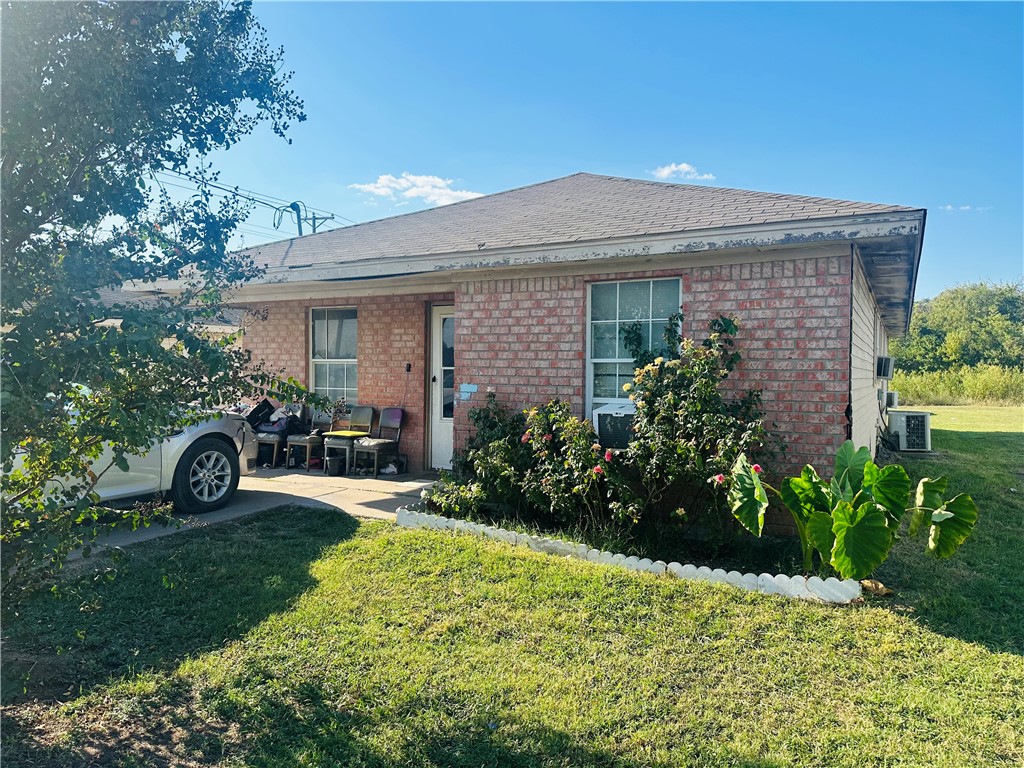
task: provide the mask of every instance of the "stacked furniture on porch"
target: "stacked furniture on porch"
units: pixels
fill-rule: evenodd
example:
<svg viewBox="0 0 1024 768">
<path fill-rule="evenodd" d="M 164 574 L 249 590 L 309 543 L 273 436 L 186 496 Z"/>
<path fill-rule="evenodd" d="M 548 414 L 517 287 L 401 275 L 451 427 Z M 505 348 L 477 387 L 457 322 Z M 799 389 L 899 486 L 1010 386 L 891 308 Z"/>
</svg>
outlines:
<svg viewBox="0 0 1024 768">
<path fill-rule="evenodd" d="M 399 456 L 399 444 L 404 413 L 402 408 L 384 408 L 380 417 L 376 438 L 364 437 L 356 440 L 354 444 L 354 460 L 357 461 L 360 454 L 373 455 L 373 478 L 378 477 L 381 456 L 398 462 Z"/>
<path fill-rule="evenodd" d="M 256 433 L 256 442 L 258 446 L 267 445 L 272 447 L 272 455 L 269 465 L 272 469 L 277 467 L 279 454 L 283 449 L 286 466 L 289 452 L 286 441 L 289 437 L 292 417 L 302 417 L 304 406 L 297 404 L 286 404 L 277 408 L 273 408 L 269 401 L 265 400 L 253 409 L 253 419 L 247 418 Z"/>
<path fill-rule="evenodd" d="M 328 426 L 330 416 L 325 417 L 318 411 L 314 416 L 311 423 L 313 434 L 292 434 L 288 436 L 286 442 L 285 459 L 286 467 L 291 465 L 293 448 L 305 448 L 305 459 L 304 466 L 308 473 L 311 467 L 311 459 L 317 454 L 323 455 L 324 438 L 319 432 L 320 428 Z M 300 412 L 300 418 L 304 419 L 307 409 L 305 405 Z M 326 464 L 326 456 L 323 463 Z"/>
<path fill-rule="evenodd" d="M 357 439 L 369 437 L 374 415 L 374 409 L 369 406 L 354 406 L 351 411 L 346 428 L 334 429 L 339 424 L 332 424 L 331 431 L 324 433 L 324 472 L 328 473 L 328 461 L 331 457 L 331 450 L 344 452 L 343 473 L 349 473 L 354 463 L 353 443 Z"/>
</svg>

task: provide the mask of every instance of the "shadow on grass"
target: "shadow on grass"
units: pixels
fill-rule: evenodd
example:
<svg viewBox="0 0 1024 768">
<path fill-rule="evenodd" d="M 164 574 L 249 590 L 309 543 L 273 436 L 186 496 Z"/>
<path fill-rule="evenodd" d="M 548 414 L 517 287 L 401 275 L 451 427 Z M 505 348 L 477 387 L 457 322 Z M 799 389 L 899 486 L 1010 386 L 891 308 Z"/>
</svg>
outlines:
<svg viewBox="0 0 1024 768">
<path fill-rule="evenodd" d="M 208 765 L 225 762 L 272 768 L 289 765 L 390 767 L 411 766 L 534 768 L 551 765 L 620 768 L 666 768 L 670 763 L 649 759 L 641 761 L 583 743 L 581 737 L 547 726 L 501 715 L 483 716 L 473 714 L 480 704 L 452 691 L 443 692 L 444 706 L 439 710 L 436 694 L 429 700 L 407 700 L 396 706 L 387 701 L 348 698 L 345 704 L 328 700 L 320 686 L 305 682 L 286 694 L 264 694 L 256 704 L 241 705 L 231 689 L 210 694 L 200 703 L 185 685 L 163 690 L 160 699 L 149 699 L 124 731 L 107 724 L 75 739 L 74 746 L 41 745 L 29 728 L 22 729 L 17 719 L 8 725 L 5 766 L 45 765 L 60 768 L 71 766 Z M 736 754 L 723 745 L 709 754 L 706 740 L 699 733 L 694 740 L 706 746 L 693 748 L 688 765 L 745 768 L 777 768 L 781 763 Z M 197 705 L 207 716 L 200 716 L 195 710 Z M 619 734 L 626 741 L 632 734 Z"/>
<path fill-rule="evenodd" d="M 932 431 L 933 454 L 899 454 L 896 460 L 903 465 L 915 484 L 922 477 L 948 476 L 950 496 L 961 493 L 970 494 L 979 508 L 979 518 L 971 537 L 951 559 L 941 560 L 925 555 L 925 540 L 904 535 L 876 576 L 898 592 L 892 602 L 892 610 L 909 615 L 936 633 L 985 646 L 992 651 L 1024 655 L 1024 569 L 1021 562 L 1024 546 L 1024 434 L 1018 432 L 991 432 L 936 429 Z M 1012 415 L 1020 420 L 1020 411 Z"/>
<path fill-rule="evenodd" d="M 118 562 L 116 578 L 96 584 L 90 575 L 63 584 L 58 595 L 44 594 L 29 604 L 20 620 L 4 629 L 4 676 L 9 679 L 23 670 L 30 676 L 21 697 L 61 698 L 86 692 L 110 678 L 172 668 L 186 657 L 216 649 L 238 638 L 272 614 L 284 610 L 316 583 L 308 567 L 325 549 L 352 537 L 359 525 L 353 518 L 334 510 L 282 507 L 234 522 L 181 533 L 130 548 Z"/>
</svg>

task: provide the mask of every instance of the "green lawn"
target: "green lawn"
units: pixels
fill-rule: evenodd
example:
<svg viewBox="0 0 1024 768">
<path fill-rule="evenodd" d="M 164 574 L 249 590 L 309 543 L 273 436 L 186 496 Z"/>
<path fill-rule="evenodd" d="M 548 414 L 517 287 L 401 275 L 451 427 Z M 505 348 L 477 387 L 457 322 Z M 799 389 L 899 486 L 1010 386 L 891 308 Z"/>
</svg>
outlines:
<svg viewBox="0 0 1024 768">
<path fill-rule="evenodd" d="M 912 474 L 946 472 L 976 497 L 983 514 L 974 537 L 952 561 L 930 561 L 905 541 L 879 574 L 898 596 L 844 608 L 797 602 L 701 583 L 681 582 L 538 554 L 463 535 L 363 523 L 328 511 L 288 508 L 204 531 L 185 532 L 132 550 L 112 583 L 79 582 L 61 596 L 40 599 L 5 644 L 4 660 L 36 665 L 28 697 L 3 709 L 3 765 L 520 766 L 1020 766 L 1024 761 L 1024 582 L 1018 569 L 1024 553 L 1024 430 L 1019 409 L 935 408 L 933 441 L 940 456 L 906 462 Z"/>
</svg>

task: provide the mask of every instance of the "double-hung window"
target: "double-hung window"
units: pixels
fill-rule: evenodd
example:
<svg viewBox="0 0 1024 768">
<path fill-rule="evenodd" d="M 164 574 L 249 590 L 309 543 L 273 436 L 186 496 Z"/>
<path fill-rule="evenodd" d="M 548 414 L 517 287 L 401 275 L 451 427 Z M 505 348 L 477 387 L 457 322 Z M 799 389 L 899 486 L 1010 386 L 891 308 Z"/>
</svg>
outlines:
<svg viewBox="0 0 1024 768">
<path fill-rule="evenodd" d="M 357 313 L 355 309 L 311 309 L 311 352 L 313 391 L 336 401 L 344 396 L 349 406 L 357 403 Z"/>
<path fill-rule="evenodd" d="M 621 387 L 633 380 L 635 366 L 633 357 L 626 351 L 623 336 L 625 330 L 634 323 L 638 323 L 645 349 L 653 351 L 664 347 L 663 336 L 669 317 L 679 310 L 681 299 L 679 278 L 657 280 L 595 283 L 590 286 L 589 348 L 588 353 L 588 386 L 591 409 L 628 397 Z"/>
</svg>

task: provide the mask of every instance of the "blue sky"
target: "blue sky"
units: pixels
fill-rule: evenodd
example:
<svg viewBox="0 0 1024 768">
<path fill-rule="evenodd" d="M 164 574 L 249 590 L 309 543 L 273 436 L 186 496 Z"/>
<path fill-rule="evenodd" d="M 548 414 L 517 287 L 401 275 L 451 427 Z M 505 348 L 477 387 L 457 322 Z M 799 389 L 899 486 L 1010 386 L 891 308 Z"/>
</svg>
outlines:
<svg viewBox="0 0 1024 768">
<path fill-rule="evenodd" d="M 420 209 L 473 194 L 498 192 L 579 171 L 924 207 L 928 216 L 917 298 L 928 297 L 957 282 L 1018 279 L 1024 271 L 1024 6 L 1018 3 L 861 3 L 447 4 L 255 3 L 255 11 L 274 46 L 281 45 L 309 119 L 291 129 L 291 146 L 262 130 L 214 160 L 227 183 L 363 221 Z M 244 229 L 246 245 L 295 234 L 286 222 L 275 235 L 270 210 L 257 207 Z"/>
</svg>

